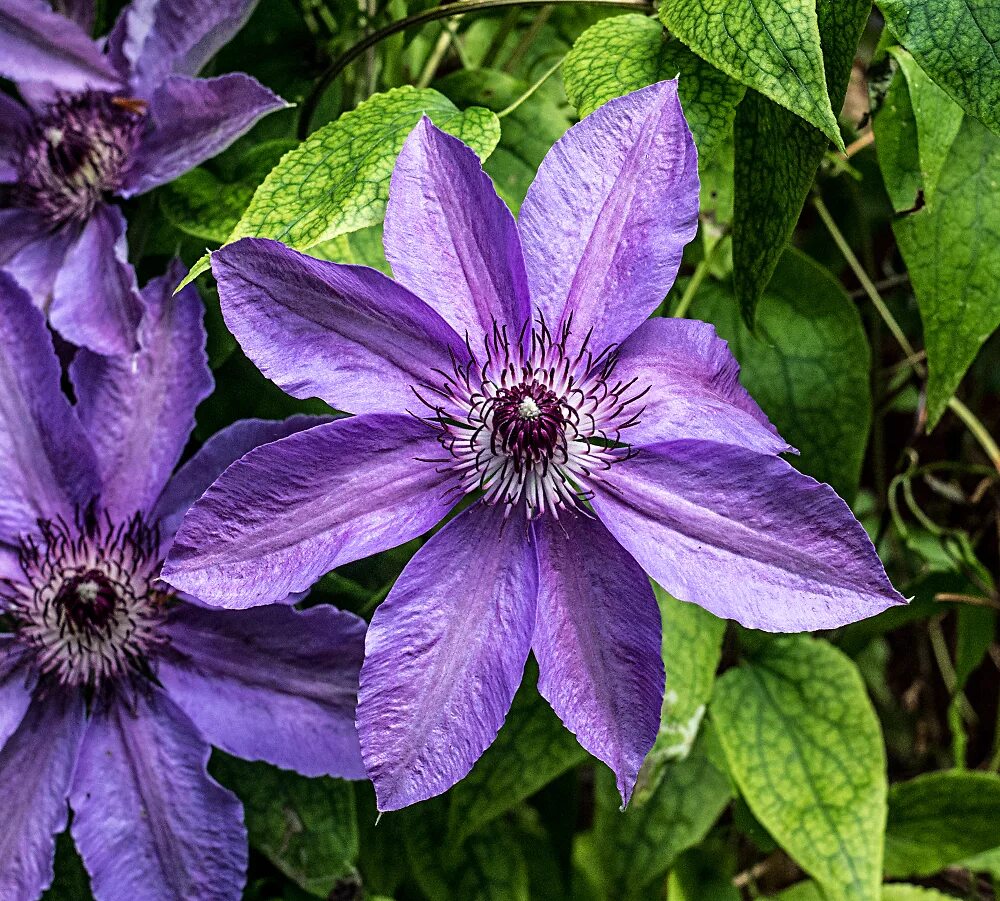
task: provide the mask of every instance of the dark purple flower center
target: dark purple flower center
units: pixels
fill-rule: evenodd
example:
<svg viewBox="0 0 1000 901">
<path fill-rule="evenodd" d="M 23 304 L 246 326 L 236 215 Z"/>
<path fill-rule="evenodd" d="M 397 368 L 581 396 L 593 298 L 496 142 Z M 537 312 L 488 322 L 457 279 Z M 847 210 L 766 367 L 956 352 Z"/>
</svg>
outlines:
<svg viewBox="0 0 1000 901">
<path fill-rule="evenodd" d="M 113 617 L 117 606 L 120 588 L 108 578 L 106 574 L 97 569 L 91 569 L 79 575 L 72 576 L 64 581 L 53 598 L 53 604 L 60 609 L 70 626 L 78 631 L 105 631 Z"/>
<path fill-rule="evenodd" d="M 139 141 L 146 122 L 146 104 L 142 101 L 101 92 L 91 91 L 79 94 L 60 96 L 38 114 L 29 128 L 20 167 L 15 199 L 19 205 L 33 209 L 54 225 L 72 221 L 84 221 L 102 200 L 121 189 L 128 170 L 129 160 Z"/>
<path fill-rule="evenodd" d="M 529 466 L 552 459 L 557 449 L 566 447 L 565 420 L 560 397 L 553 391 L 533 378 L 530 382 L 499 390 L 494 398 L 493 419 L 494 450 L 498 446 L 513 458 L 518 467 Z"/>
</svg>

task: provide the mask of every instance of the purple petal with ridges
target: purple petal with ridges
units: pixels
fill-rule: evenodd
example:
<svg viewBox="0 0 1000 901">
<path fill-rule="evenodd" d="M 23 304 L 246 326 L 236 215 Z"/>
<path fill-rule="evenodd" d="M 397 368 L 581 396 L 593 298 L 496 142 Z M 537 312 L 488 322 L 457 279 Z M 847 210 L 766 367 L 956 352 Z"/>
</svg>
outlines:
<svg viewBox="0 0 1000 901">
<path fill-rule="evenodd" d="M 279 601 L 291 593 L 305 590 L 332 568 L 404 543 L 428 530 L 445 516 L 458 499 L 445 491 L 451 477 L 438 472 L 434 463 L 417 461 L 442 454 L 436 431 L 421 421 L 406 416 L 370 415 L 339 420 L 300 432 L 249 452 L 226 471 L 185 516 L 163 570 L 163 579 L 207 604 L 231 608 L 244 608 Z"/>
<path fill-rule="evenodd" d="M 184 713 L 158 687 L 135 694 L 133 711 L 117 701 L 98 709 L 91 715 L 69 799 L 73 810 L 72 836 L 89 873 L 94 896 L 101 901 L 174 901 L 181 898 L 210 898 L 214 901 L 238 901 L 242 896 L 248 853 L 242 806 L 237 797 L 211 779 L 205 770 L 211 749 Z"/>
<path fill-rule="evenodd" d="M 121 78 L 99 48 L 77 23 L 55 12 L 42 0 L 0 0 L 0 75 L 17 82 L 48 82 L 65 91 L 79 91 L 89 88 L 112 90 L 121 85 Z"/>
<path fill-rule="evenodd" d="M 5 94 L 0 94 L 0 183 L 10 183 L 16 181 L 18 176 L 18 165 L 23 152 L 22 142 L 24 133 L 30 120 L 27 110 L 18 102 Z"/>
<path fill-rule="evenodd" d="M 516 337 L 531 317 L 524 263 L 514 217 L 498 196 L 476 153 L 456 138 L 441 131 L 425 115 L 412 131 L 396 161 L 391 180 L 384 230 L 385 255 L 397 280 L 424 300 L 462 337 L 468 336 L 474 350 L 481 351 L 484 338 L 492 333 L 495 322 Z"/>
<path fill-rule="evenodd" d="M 245 352 L 269 379 L 297 398 L 320 397 L 338 408 L 353 413 L 398 413 L 424 410 L 413 391 L 415 386 L 441 383 L 438 367 L 449 367 L 449 351 L 464 361 L 469 355 L 457 334 L 421 300 L 383 274 L 366 267 L 320 261 L 297 252 L 274 240 L 246 238 L 224 247 L 211 256 L 225 321 Z"/>
<path fill-rule="evenodd" d="M 128 261 L 125 218 L 118 207 L 101 204 L 94 211 L 76 242 L 70 246 L 55 281 L 49 319 L 54 328 L 69 341 L 98 353 L 113 355 L 131 354 L 138 349 L 137 330 L 141 316 L 142 306 L 134 272 Z"/>
<path fill-rule="evenodd" d="M 45 310 L 50 306 L 55 282 L 69 250 L 80 236 L 80 226 L 74 223 L 54 228 L 32 210 L 21 208 L 0 209 L 0 268 L 10 274 L 24 290 L 30 294 L 36 306 Z"/>
<path fill-rule="evenodd" d="M 121 13 L 108 39 L 109 54 L 121 71 L 128 73 L 133 90 L 145 98 L 170 74 L 196 75 L 202 67 L 244 24 L 257 5 L 257 0 L 131 0 Z"/>
<path fill-rule="evenodd" d="M 65 829 L 68 818 L 67 799 L 85 724 L 83 699 L 77 695 L 63 696 L 57 692 L 32 701 L 18 728 L 0 751 L 0 794 L 3 798 L 3 828 L 0 833 L 0 897 L 8 901 L 35 901 L 53 881 L 56 836 Z"/>
<path fill-rule="evenodd" d="M 0 541 L 15 546 L 20 535 L 35 530 L 38 518 L 72 517 L 75 505 L 87 503 L 101 491 L 94 453 L 80 424 L 61 388 L 59 363 L 42 315 L 33 305 L 29 296 L 5 274 L 0 272 Z"/>
<path fill-rule="evenodd" d="M 633 406 L 639 413 L 640 423 L 622 432 L 622 439 L 635 446 L 689 438 L 738 445 L 758 452 L 776 454 L 792 450 L 739 382 L 739 366 L 725 342 L 717 336 L 714 326 L 700 321 L 669 318 L 655 318 L 643 323 L 622 345 L 614 374 L 615 381 L 634 382 L 626 397 L 645 393 Z"/>
<path fill-rule="evenodd" d="M 596 349 L 622 341 L 660 304 L 674 282 L 684 246 L 696 235 L 699 191 L 696 149 L 678 100 L 676 80 L 655 84 L 605 104 L 572 128 L 553 146 L 541 164 L 520 211 L 519 226 L 532 300 L 552 328 L 572 317 L 573 332 L 579 343 L 591 328 Z"/>
<path fill-rule="evenodd" d="M 0 749 L 2 749 L 9 737 L 15 732 L 22 721 L 29 705 L 36 680 L 33 670 L 25 665 L 24 647 L 12 635 L 0 635 Z"/>
<path fill-rule="evenodd" d="M 523 517 L 504 522 L 502 508 L 479 504 L 463 512 L 434 536 L 409 562 L 385 601 L 377 608 L 368 632 L 358 711 L 358 726 L 367 772 L 374 783 L 379 811 L 394 810 L 439 794 L 464 777 L 498 733 L 523 675 L 535 619 L 537 566 Z"/>
<path fill-rule="evenodd" d="M 747 627 L 776 632 L 794 632 L 833 628 L 869 617 L 905 601 L 891 586 L 868 535 L 833 489 L 799 473 L 784 460 L 733 446 L 700 441 L 678 441 L 641 448 L 635 458 L 615 465 L 594 483 L 593 505 L 606 527 L 656 581 L 678 599 L 696 603 L 720 617 L 734 619 Z"/>
<path fill-rule="evenodd" d="M 69 369 L 77 397 L 77 411 L 97 453 L 104 490 L 101 502 L 115 518 L 151 510 L 169 479 L 195 426 L 195 408 L 214 388 L 205 350 L 204 307 L 193 285 L 172 295 L 186 268 L 175 260 L 165 275 L 150 281 L 142 292 L 144 311 L 137 335 L 140 349 L 135 355 L 109 357 L 81 349 Z"/>
<path fill-rule="evenodd" d="M 586 749 L 613 769 L 624 804 L 629 801 L 641 764 L 657 737 L 666 676 L 661 655 L 661 627 L 659 609 L 646 573 L 598 521 L 572 513 L 557 520 L 543 516 L 533 524 L 539 566 L 538 603 L 532 648 L 539 665 L 538 690 Z"/>
<path fill-rule="evenodd" d="M 260 760 L 310 776 L 328 775 L 360 780 L 365 776 L 355 724 L 359 672 L 363 658 L 366 623 L 361 618 L 328 606 L 317 606 L 303 612 L 285 606 L 268 606 L 246 611 L 219 611 L 183 605 L 172 611 L 164 630 L 171 644 L 159 663 L 158 676 L 168 692 L 212 744 L 242 759 Z"/>
<path fill-rule="evenodd" d="M 185 463 L 169 482 L 157 502 L 153 514 L 159 525 L 162 540 L 171 540 L 186 512 L 230 465 L 253 449 L 331 420 L 327 417 L 296 415 L 284 420 L 251 419 L 238 421 L 222 429 L 206 441 L 190 460 Z"/>
<path fill-rule="evenodd" d="M 251 77 L 241 73 L 232 73 L 209 79 L 198 79 L 185 76 L 171 76 L 156 88 L 149 100 L 150 126 L 133 157 L 122 196 L 130 197 L 143 193 L 174 179 L 224 150 L 267 114 L 287 106 L 286 102 Z"/>
</svg>

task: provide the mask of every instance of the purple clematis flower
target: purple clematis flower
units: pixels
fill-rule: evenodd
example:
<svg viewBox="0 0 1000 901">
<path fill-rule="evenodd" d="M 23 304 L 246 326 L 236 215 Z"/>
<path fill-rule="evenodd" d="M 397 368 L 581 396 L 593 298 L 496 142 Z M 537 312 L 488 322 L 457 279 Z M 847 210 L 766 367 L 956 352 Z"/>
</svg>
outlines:
<svg viewBox="0 0 1000 901">
<path fill-rule="evenodd" d="M 0 899 L 32 901 L 53 879 L 54 842 L 73 809 L 71 831 L 99 901 L 171 901 L 178 898 L 240 899 L 245 878 L 247 846 L 240 801 L 205 772 L 211 744 L 244 758 L 263 760 L 307 774 L 360 778 L 365 775 L 353 719 L 365 629 L 363 619 L 325 606 L 302 612 L 283 604 L 243 613 L 210 609 L 171 590 L 157 578 L 160 561 L 186 508 L 227 465 L 251 448 L 323 421 L 302 416 L 283 422 L 243 421 L 218 434 L 170 478 L 193 425 L 195 405 L 211 391 L 200 300 L 188 289 L 170 297 L 183 270 L 175 266 L 143 291 L 146 313 L 139 327 L 140 352 L 130 358 L 111 358 L 80 350 L 69 371 L 78 401 L 73 409 L 60 388 L 60 368 L 42 315 L 9 276 L 0 272 L 0 667 L 0 792 L 4 799 L 4 821 L 0 836 Z"/>
<path fill-rule="evenodd" d="M 649 317 L 672 285 L 684 246 L 696 232 L 698 191 L 696 152 L 672 82 L 659 83 L 607 104 L 568 131 L 544 159 L 515 224 L 472 151 L 424 119 L 408 138 L 393 172 L 384 235 L 396 282 L 373 270 L 311 259 L 272 241 L 244 239 L 212 255 L 226 321 L 263 372 L 296 397 L 319 396 L 357 415 L 258 448 L 230 467 L 187 514 L 163 572 L 167 582 L 228 608 L 268 602 L 305 587 L 327 570 L 415 537 L 432 527 L 464 496 L 473 501 L 418 550 L 375 615 L 367 635 L 358 714 L 363 755 L 382 810 L 396 809 L 445 790 L 467 773 L 502 725 L 531 650 L 539 665 L 539 689 L 583 746 L 613 769 L 625 801 L 657 733 L 664 683 L 658 610 L 647 574 L 675 595 L 751 627 L 784 632 L 828 628 L 861 619 L 900 602 L 866 534 L 834 490 L 798 472 L 777 455 L 790 449 L 739 383 L 737 363 L 708 323 Z"/>
<path fill-rule="evenodd" d="M 134 0 L 123 10 L 108 38 L 100 45 L 88 37 L 93 4 L 75 0 L 69 7 L 76 19 L 58 14 L 42 0 L 0 0 L 0 75 L 16 81 L 27 106 L 0 93 L 0 185 L 7 184 L 7 201 L 0 200 L 0 268 L 8 270 L 27 289 L 58 331 L 71 342 L 105 354 L 134 353 L 141 310 L 135 305 L 131 271 L 126 264 L 125 219 L 110 198 L 135 196 L 170 181 L 224 149 L 263 116 L 286 104 L 250 76 L 235 73 L 205 80 L 192 77 L 244 22 L 256 4 L 254 0 Z"/>
</svg>

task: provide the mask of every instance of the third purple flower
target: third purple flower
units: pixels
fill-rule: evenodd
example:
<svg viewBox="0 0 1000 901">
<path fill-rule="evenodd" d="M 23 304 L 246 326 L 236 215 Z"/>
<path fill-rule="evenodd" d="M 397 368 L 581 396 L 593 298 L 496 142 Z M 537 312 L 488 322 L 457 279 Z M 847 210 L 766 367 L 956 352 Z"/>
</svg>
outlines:
<svg viewBox="0 0 1000 901">
<path fill-rule="evenodd" d="M 363 755 L 382 810 L 396 809 L 445 790 L 466 774 L 502 725 L 530 651 L 539 661 L 539 689 L 585 748 L 613 768 L 624 800 L 657 733 L 663 688 L 659 615 L 647 574 L 676 596 L 754 628 L 789 632 L 836 627 L 901 603 L 864 531 L 834 490 L 799 473 L 777 455 L 790 449 L 739 383 L 737 364 L 709 324 L 648 317 L 673 285 L 684 246 L 697 230 L 697 155 L 672 82 L 659 83 L 608 104 L 571 129 L 544 159 L 516 224 L 471 150 L 424 120 L 412 131 L 393 172 L 384 245 L 396 281 L 368 268 L 317 261 L 273 241 L 246 238 L 216 253 L 212 261 L 228 326 L 263 372 L 296 397 L 318 396 L 357 415 L 299 433 L 251 452 L 230 468 L 188 513 L 163 573 L 168 582 L 213 604 L 234 607 L 268 603 L 305 588 L 326 571 L 409 540 L 433 527 L 463 498 L 471 502 L 416 553 L 373 618 L 366 642 L 358 718 Z"/>
</svg>

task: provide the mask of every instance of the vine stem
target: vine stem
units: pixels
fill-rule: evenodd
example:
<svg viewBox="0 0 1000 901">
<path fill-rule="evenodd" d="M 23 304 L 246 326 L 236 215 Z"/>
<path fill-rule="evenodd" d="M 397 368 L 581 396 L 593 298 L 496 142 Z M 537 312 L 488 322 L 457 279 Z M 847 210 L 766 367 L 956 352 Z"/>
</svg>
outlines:
<svg viewBox="0 0 1000 901">
<path fill-rule="evenodd" d="M 301 105 L 298 133 L 300 141 L 308 136 L 312 117 L 321 97 L 332 82 L 354 61 L 383 40 L 401 31 L 428 23 L 439 19 L 502 8 L 571 5 L 583 4 L 597 6 L 638 9 L 650 12 L 655 11 L 655 4 L 648 0 L 457 0 L 395 21 L 367 35 L 335 59 L 319 78 L 312 90 Z"/>
<path fill-rule="evenodd" d="M 850 247 L 825 204 L 818 195 L 813 198 L 814 207 L 867 295 L 906 355 L 914 371 L 922 378 L 926 377 L 926 368 L 915 350 Z M 955 397 L 948 400 L 948 406 L 962 421 L 976 440 L 996 470 L 1000 473 L 1000 446 L 982 423 L 969 408 Z"/>
<path fill-rule="evenodd" d="M 501 119 L 513 112 L 543 86 L 548 79 L 561 67 L 565 59 L 565 55 L 554 64 L 532 85 L 520 96 L 514 100 L 511 104 L 498 113 L 497 117 Z"/>
</svg>

